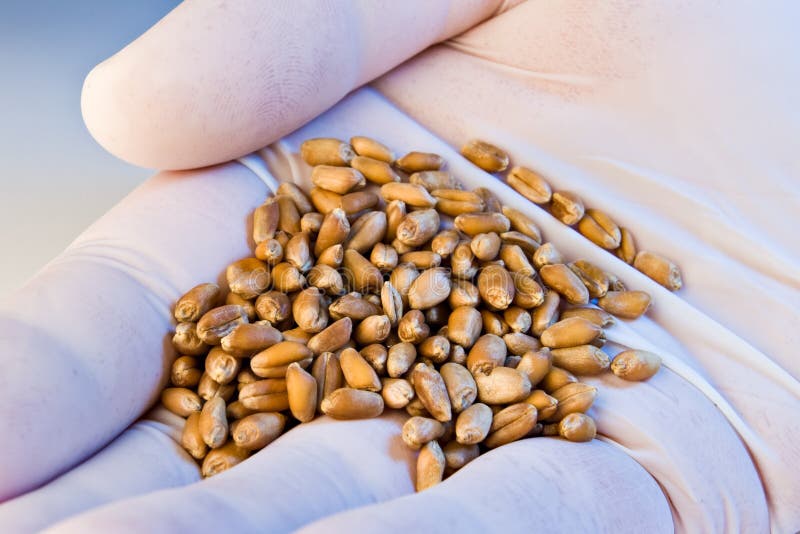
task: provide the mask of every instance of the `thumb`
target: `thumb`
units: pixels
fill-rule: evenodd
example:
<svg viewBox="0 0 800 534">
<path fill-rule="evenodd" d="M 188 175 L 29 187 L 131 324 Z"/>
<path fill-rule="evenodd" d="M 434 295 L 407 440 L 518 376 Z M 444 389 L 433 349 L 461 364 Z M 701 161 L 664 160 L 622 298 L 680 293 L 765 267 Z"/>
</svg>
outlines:
<svg viewBox="0 0 800 534">
<path fill-rule="evenodd" d="M 461 32 L 515 2 L 498 0 L 410 0 L 402 2 L 387 0 L 323 0 L 263 2 L 259 0 L 218 1 L 190 0 L 180 5 L 145 34 L 91 71 L 83 87 L 82 106 L 85 123 L 96 140 L 114 155 L 140 166 L 168 169 L 195 168 L 233 159 L 269 144 L 318 115 L 351 91 L 434 43 Z"/>
</svg>

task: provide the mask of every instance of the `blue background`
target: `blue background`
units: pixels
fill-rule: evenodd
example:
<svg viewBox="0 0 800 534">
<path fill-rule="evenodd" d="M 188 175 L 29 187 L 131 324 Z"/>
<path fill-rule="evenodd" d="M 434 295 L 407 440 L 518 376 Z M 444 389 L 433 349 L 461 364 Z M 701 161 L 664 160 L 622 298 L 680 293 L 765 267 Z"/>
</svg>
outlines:
<svg viewBox="0 0 800 534">
<path fill-rule="evenodd" d="M 19 286 L 66 246 L 85 228 L 153 172 L 137 168 L 115 159 L 96 144 L 83 125 L 80 109 L 80 96 L 83 79 L 91 68 L 133 40 L 178 4 L 178 0 L 49 0 L 0 0 L 0 298 Z"/>
</svg>

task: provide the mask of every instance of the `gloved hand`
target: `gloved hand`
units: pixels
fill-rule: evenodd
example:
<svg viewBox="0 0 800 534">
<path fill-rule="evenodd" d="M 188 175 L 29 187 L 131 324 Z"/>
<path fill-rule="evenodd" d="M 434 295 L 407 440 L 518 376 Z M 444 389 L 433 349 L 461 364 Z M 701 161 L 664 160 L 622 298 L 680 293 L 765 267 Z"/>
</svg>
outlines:
<svg viewBox="0 0 800 534">
<path fill-rule="evenodd" d="M 222 267 L 248 253 L 247 216 L 270 191 L 252 170 L 236 162 L 193 171 L 162 172 L 133 192 L 1 307 L 0 498 L 0 530 L 14 532 L 55 524 L 53 531 L 291 530 L 307 524 L 307 531 L 441 529 L 517 531 L 534 526 L 550 530 L 796 530 L 800 525 L 796 412 L 800 406 L 799 367 L 790 348 L 798 343 L 798 251 L 790 229 L 777 215 L 797 208 L 797 164 L 792 151 L 800 123 L 789 104 L 798 87 L 799 63 L 789 51 L 790 18 L 766 7 L 693 5 L 561 2 L 308 2 L 271 5 L 245 0 L 234 3 L 186 2 L 130 46 L 94 70 L 87 79 L 82 106 L 88 126 L 101 144 L 123 159 L 147 166 L 181 169 L 220 163 L 274 143 L 259 153 L 276 179 L 302 183 L 308 172 L 294 157 L 300 141 L 315 136 L 371 135 L 401 152 L 417 149 L 441 153 L 466 185 L 490 185 L 504 202 L 526 210 L 567 257 L 588 259 L 655 296 L 651 318 L 616 325 L 608 336 L 619 345 L 651 349 L 663 355 L 666 367 L 648 383 L 626 384 L 612 375 L 589 379 L 601 391 L 594 409 L 601 439 L 582 445 L 544 437 L 514 443 L 484 455 L 435 488 L 412 495 L 413 455 L 398 439 L 402 416 L 344 423 L 324 418 L 299 426 L 235 469 L 201 483 L 195 464 L 174 441 L 183 421 L 159 408 L 125 430 L 156 401 L 170 362 L 170 306 L 189 286 L 218 279 Z M 469 138 L 483 138 L 506 148 L 515 163 L 537 168 L 559 189 L 571 189 L 636 233 L 639 246 L 672 257 L 682 266 L 687 287 L 675 296 L 595 246 L 453 152 Z M 360 90 L 302 129 L 294 131 L 360 85 L 391 69 L 370 88 Z M 410 55 L 475 25 L 470 30 L 396 67 Z M 40 489 L 12 499 L 63 473 Z M 763 43 L 742 51 L 741 42 Z"/>
</svg>

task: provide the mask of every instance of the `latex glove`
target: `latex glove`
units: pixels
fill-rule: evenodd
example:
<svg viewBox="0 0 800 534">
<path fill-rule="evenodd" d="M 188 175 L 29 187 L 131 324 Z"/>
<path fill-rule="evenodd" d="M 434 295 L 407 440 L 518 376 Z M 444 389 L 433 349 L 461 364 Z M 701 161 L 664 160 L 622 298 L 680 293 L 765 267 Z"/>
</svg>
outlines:
<svg viewBox="0 0 800 534">
<path fill-rule="evenodd" d="M 0 403 L 11 424 L 31 415 L 19 413 L 18 406 L 57 398 L 60 405 L 37 415 L 29 431 L 2 435 L 3 451 L 9 452 L 0 479 L 0 500 L 36 486 L 95 451 L 142 414 L 155 401 L 170 354 L 165 352 L 170 303 L 197 280 L 218 278 L 217 258 L 234 259 L 248 253 L 246 219 L 252 208 L 265 198 L 268 190 L 257 180 L 237 190 L 230 184 L 250 174 L 238 165 L 186 175 L 163 174 L 147 183 L 81 236 L 70 248 L 4 305 L 3 337 L 12 368 L 0 379 L 8 382 L 8 402 Z M 447 2 L 287 2 L 270 4 L 251 0 L 232 2 L 186 1 L 127 48 L 92 71 L 85 84 L 84 111 L 89 128 L 107 145 L 117 140 L 124 149 L 161 151 L 142 164 L 165 168 L 194 167 L 225 161 L 271 142 L 310 119 L 360 84 L 431 44 L 463 30 L 494 13 L 502 3 L 470 0 Z M 52 431 L 69 433 L 61 447 L 36 456 L 28 465 L 18 460 Z M 196 144 L 185 135 L 230 126 L 232 131 L 215 133 Z M 33 373 L 45 391 L 32 390 L 19 373 Z M 177 145 L 188 142 L 194 146 L 176 161 L 166 159 L 185 149 Z M 195 123 L 174 122 L 183 111 L 189 111 Z M 261 129 L 258 140 L 245 123 Z M 145 109 L 123 118 L 119 113 Z M 258 117 L 250 117 L 253 109 L 262 109 Z"/>
<path fill-rule="evenodd" d="M 688 288 L 673 297 L 533 207 L 531 212 L 546 233 L 569 257 L 585 257 L 620 274 L 628 286 L 646 288 L 656 296 L 653 318 L 613 330 L 622 344 L 654 344 L 670 366 L 649 383 L 632 386 L 604 376 L 595 412 L 606 443 L 577 446 L 551 439 L 528 440 L 490 453 L 431 491 L 322 520 L 309 529 L 356 528 L 394 530 L 454 523 L 461 528 L 520 529 L 534 524 L 556 529 L 671 529 L 669 511 L 678 529 L 754 530 L 798 528 L 795 429 L 789 423 L 798 406 L 797 366 L 788 355 L 798 333 L 790 328 L 797 309 L 797 252 L 780 226 L 757 206 L 766 196 L 744 195 L 745 181 L 726 191 L 712 190 L 738 167 L 766 169 L 759 183 L 788 192 L 768 197 L 777 210 L 793 207 L 797 198 L 788 143 L 799 126 L 795 116 L 776 112 L 795 84 L 750 85 L 724 96 L 713 90 L 742 79 L 710 43 L 727 35 L 742 37 L 755 19 L 770 29 L 768 44 L 737 57 L 740 69 L 770 71 L 788 26 L 766 8 L 756 16 L 744 6 L 728 7 L 711 39 L 687 22 L 715 15 L 714 8 L 611 5 L 603 9 L 529 2 L 410 62 L 375 85 L 414 118 L 456 146 L 473 135 L 508 147 L 514 161 L 544 170 L 559 188 L 572 188 L 634 230 L 642 245 L 680 259 Z M 246 254 L 244 215 L 260 202 L 266 190 L 248 171 L 233 165 L 209 171 L 162 175 L 137 191 L 79 240 L 77 250 L 50 267 L 11 303 L 3 328 L 9 349 L 2 416 L 7 428 L 26 428 L 3 443 L 2 480 L 15 492 L 67 466 L 113 436 L 155 398 L 161 376 L 169 305 L 185 288 L 214 277 L 227 262 Z M 57 528 L 78 530 L 105 525 L 133 530 L 201 525 L 205 528 L 289 529 L 344 509 L 410 493 L 409 452 L 394 444 L 400 423 L 389 420 L 303 425 L 236 469 L 200 484 L 123 501 L 78 517 Z M 50 508 L 41 505 L 77 495 L 71 513 L 124 495 L 127 482 L 144 471 L 159 474 L 131 486 L 130 494 L 191 481 L 191 463 L 165 438 L 128 446 L 121 440 L 49 487 L 0 507 L 0 525 Z M 158 116 L 172 117 L 181 135 L 162 145 L 166 167 L 199 166 L 213 147 L 231 157 L 269 142 L 306 120 L 302 112 L 328 103 L 322 97 L 269 123 L 276 135 L 230 135 L 247 124 L 260 124 L 261 99 L 239 101 L 236 113 L 208 96 L 194 106 L 150 115 L 142 105 L 125 120 L 106 107 L 109 124 L 159 123 Z M 304 169 L 285 165 L 298 140 L 319 133 L 345 137 L 359 132 L 377 136 L 400 151 L 415 148 L 441 151 L 469 185 L 489 180 L 376 94 L 364 91 L 265 154 L 278 177 L 301 181 Z M 130 83 L 115 83 L 165 41 L 145 35 L 139 56 L 129 47 L 104 81 L 109 102 Z M 257 85 L 256 94 L 287 94 L 295 74 L 274 79 L 239 65 L 238 76 L 212 68 L 211 75 Z M 751 128 L 731 128 L 731 107 L 771 117 L 773 128 L 787 135 L 758 138 Z M 140 86 L 135 93 L 151 103 L 190 101 L 203 76 L 180 77 L 186 82 L 156 96 Z M 132 151 L 148 144 L 133 129 L 115 132 L 122 157 L 146 163 Z M 671 129 L 702 140 L 705 158 L 684 157 Z M 174 27 L 162 21 L 162 40 L 204 27 L 173 17 Z M 686 47 L 699 42 L 692 57 L 671 52 L 675 34 Z M 179 129 L 196 115 L 204 118 L 207 131 Z M 522 200 L 498 184 L 498 192 L 508 204 Z M 45 334 L 25 334 L 25 322 L 43 326 Z M 740 313 L 742 302 L 771 314 Z M 112 321 L 102 330 L 84 316 Z M 796 70 L 788 69 L 780 79 L 797 82 Z M 192 65 L 192 53 L 171 66 Z M 63 380 L 77 366 L 76 379 Z M 47 438 L 59 435 L 58 449 Z M 196 144 L 214 137 L 214 146 Z"/>
</svg>

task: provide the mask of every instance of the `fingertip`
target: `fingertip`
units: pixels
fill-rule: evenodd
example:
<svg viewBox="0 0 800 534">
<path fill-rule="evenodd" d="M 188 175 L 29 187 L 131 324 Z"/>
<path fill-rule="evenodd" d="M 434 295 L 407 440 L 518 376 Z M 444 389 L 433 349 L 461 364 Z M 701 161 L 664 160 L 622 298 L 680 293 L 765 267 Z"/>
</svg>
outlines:
<svg viewBox="0 0 800 534">
<path fill-rule="evenodd" d="M 169 109 L 169 102 L 174 101 L 181 89 L 169 88 L 168 76 L 158 72 L 155 62 L 148 66 L 141 61 L 140 43 L 145 36 L 95 67 L 85 77 L 81 95 L 81 111 L 86 128 L 99 145 L 115 156 L 129 163 L 145 168 L 174 170 L 199 167 L 203 165 L 181 157 L 186 151 L 174 135 L 177 112 Z"/>
<path fill-rule="evenodd" d="M 82 115 L 88 131 L 101 146 L 116 157 L 137 166 L 166 170 L 196 169 L 235 159 L 259 148 L 291 130 L 283 116 L 289 98 L 286 94 L 282 76 L 272 72 L 263 81 L 252 60 L 262 51 L 269 65 L 280 60 L 284 40 L 281 33 L 261 26 L 272 12 L 249 0 L 228 11 L 215 5 L 200 3 L 182 3 L 154 26 L 124 48 L 92 69 L 85 78 L 81 98 Z M 288 70 L 275 67 L 280 72 Z"/>
<path fill-rule="evenodd" d="M 114 137 L 107 126 L 108 122 L 102 119 L 107 115 L 109 106 L 106 100 L 109 93 L 107 86 L 108 77 L 105 73 L 105 61 L 94 67 L 85 77 L 81 93 L 81 111 L 85 126 L 94 139 L 106 150 L 123 159 L 126 159 L 115 150 Z"/>
<path fill-rule="evenodd" d="M 431 3 L 420 0 L 399 3 L 337 2 L 264 3 L 259 0 L 240 0 L 234 3 L 184 2 L 136 40 L 92 70 L 85 79 L 81 100 L 83 117 L 88 131 L 102 147 L 121 159 L 138 166 L 171 170 L 199 168 L 235 159 L 263 147 L 296 129 L 342 99 L 349 91 L 383 73 L 429 45 L 461 31 L 490 16 L 501 0 L 461 0 L 451 3 Z M 409 26 L 418 31 L 404 31 Z"/>
</svg>

